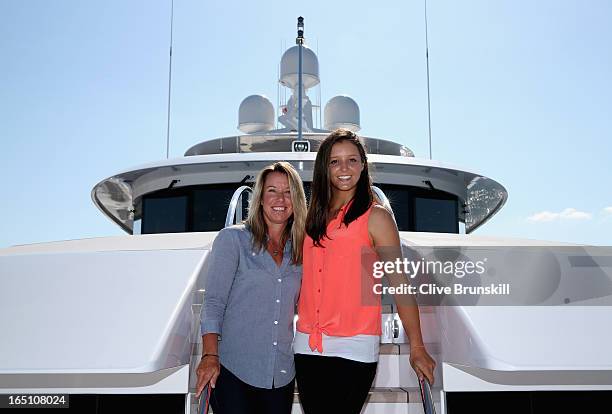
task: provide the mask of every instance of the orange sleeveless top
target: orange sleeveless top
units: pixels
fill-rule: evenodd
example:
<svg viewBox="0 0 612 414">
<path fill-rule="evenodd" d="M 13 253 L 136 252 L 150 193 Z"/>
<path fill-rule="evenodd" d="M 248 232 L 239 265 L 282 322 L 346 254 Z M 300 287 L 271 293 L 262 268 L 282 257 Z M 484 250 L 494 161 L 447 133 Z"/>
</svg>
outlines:
<svg viewBox="0 0 612 414">
<path fill-rule="evenodd" d="M 322 333 L 329 336 L 354 336 L 360 334 L 381 335 L 381 311 L 380 296 L 374 294 L 373 287 L 376 282 L 372 275 L 373 262 L 377 259 L 369 238 L 368 222 L 372 206 L 361 216 L 346 226 L 342 222 L 350 202 L 339 211 L 336 218 L 330 221 L 327 228 L 327 238 L 322 240 L 323 247 L 315 247 L 311 238 L 306 234 L 303 250 L 303 275 L 298 307 L 297 331 L 309 334 L 309 347 L 322 353 Z"/>
</svg>

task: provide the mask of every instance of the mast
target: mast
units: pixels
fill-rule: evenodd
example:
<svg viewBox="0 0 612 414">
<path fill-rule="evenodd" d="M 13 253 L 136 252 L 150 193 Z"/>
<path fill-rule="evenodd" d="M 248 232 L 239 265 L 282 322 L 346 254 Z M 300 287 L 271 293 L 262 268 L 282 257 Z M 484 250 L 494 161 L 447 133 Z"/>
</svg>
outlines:
<svg viewBox="0 0 612 414">
<path fill-rule="evenodd" d="M 429 58 L 428 35 L 427 9 L 427 0 L 424 0 L 424 9 L 425 31 L 426 55 L 427 86 L 427 91 L 428 113 L 428 127 L 429 149 L 429 158 L 432 159 L 432 148 L 431 125 L 431 116 L 430 93 L 430 77 Z"/>
<path fill-rule="evenodd" d="M 301 15 L 299 18 L 298 16 L 297 30 L 297 34 L 296 43 L 298 46 L 298 141 L 302 141 L 302 117 L 303 119 L 302 96 L 303 83 L 302 76 L 302 49 L 304 40 L 303 36 L 304 30 L 304 19 Z"/>
<path fill-rule="evenodd" d="M 170 135 L 170 119 L 171 97 L 171 91 L 172 69 L 172 57 L 173 35 L 173 8 L 174 0 L 172 0 L 171 3 L 170 36 L 169 61 L 168 91 L 167 110 L 167 120 L 166 159 L 170 158 L 169 157 Z"/>
</svg>

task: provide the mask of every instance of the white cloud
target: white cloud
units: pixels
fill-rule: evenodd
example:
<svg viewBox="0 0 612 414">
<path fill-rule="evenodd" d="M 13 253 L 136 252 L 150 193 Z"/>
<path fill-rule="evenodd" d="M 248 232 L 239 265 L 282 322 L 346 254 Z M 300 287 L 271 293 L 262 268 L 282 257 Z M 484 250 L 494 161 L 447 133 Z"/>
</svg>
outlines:
<svg viewBox="0 0 612 414">
<path fill-rule="evenodd" d="M 527 218 L 528 221 L 537 222 L 549 222 L 554 220 L 558 218 L 559 214 L 560 213 L 553 213 L 548 211 L 544 211 L 542 212 L 536 213 L 532 215 Z"/>
<path fill-rule="evenodd" d="M 606 207 L 603 209 L 604 213 L 612 214 L 612 206 L 608 206 L 610 207 Z"/>
<path fill-rule="evenodd" d="M 527 220 L 533 222 L 548 222 L 560 220 L 587 220 L 592 218 L 592 214 L 590 213 L 580 211 L 573 208 L 567 208 L 562 211 L 557 213 L 557 212 L 544 211 L 536 213 L 528 217 Z M 612 214 L 612 206 L 605 209 L 607 210 L 609 208 Z"/>
<path fill-rule="evenodd" d="M 592 218 L 592 214 L 590 213 L 579 211 L 573 208 L 567 208 L 560 213 L 560 218 L 563 219 L 583 220 L 587 220 Z"/>
</svg>

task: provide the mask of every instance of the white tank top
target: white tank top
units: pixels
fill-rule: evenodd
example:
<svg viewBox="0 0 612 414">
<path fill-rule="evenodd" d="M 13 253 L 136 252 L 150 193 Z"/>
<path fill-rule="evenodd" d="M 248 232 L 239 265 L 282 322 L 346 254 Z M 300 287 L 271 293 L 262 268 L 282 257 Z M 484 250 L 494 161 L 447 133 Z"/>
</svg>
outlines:
<svg viewBox="0 0 612 414">
<path fill-rule="evenodd" d="M 348 337 L 328 336 L 322 333 L 322 338 L 323 352 L 321 353 L 316 350 L 312 351 L 309 346 L 309 334 L 296 331 L 294 342 L 294 353 L 310 355 L 329 356 L 340 357 L 356 361 L 369 363 L 378 361 L 380 341 L 380 336 L 376 335 L 368 335 L 362 334 Z"/>
</svg>

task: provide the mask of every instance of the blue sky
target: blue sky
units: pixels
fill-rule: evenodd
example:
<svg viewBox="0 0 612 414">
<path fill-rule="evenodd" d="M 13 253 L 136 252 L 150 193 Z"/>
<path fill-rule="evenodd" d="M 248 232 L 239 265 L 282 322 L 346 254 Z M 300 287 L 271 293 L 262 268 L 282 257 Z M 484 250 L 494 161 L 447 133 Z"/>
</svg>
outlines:
<svg viewBox="0 0 612 414">
<path fill-rule="evenodd" d="M 433 158 L 473 169 L 501 182 L 509 190 L 509 200 L 502 211 L 476 233 L 608 245 L 612 243 L 612 202 L 610 162 L 612 158 L 612 3 L 606 0 L 428 1 L 431 77 Z M 170 1 L 34 1 L 0 0 L 0 53 L 0 174 L 4 179 L 0 210 L 0 247 L 37 242 L 123 234 L 121 230 L 96 209 L 90 199 L 91 188 L 102 179 L 133 166 L 165 158 Z M 357 1 L 261 2 L 175 0 L 171 142 L 170 157 L 180 157 L 188 147 L 205 139 L 236 134 L 238 106 L 244 97 L 257 93 L 265 94 L 276 104 L 277 66 L 283 49 L 294 43 L 296 16 L 305 16 L 307 43 L 319 54 L 322 104 L 336 94 L 349 94 L 360 104 L 362 134 L 400 141 L 421 157 L 428 157 L 423 1 L 361 2 Z"/>
</svg>

